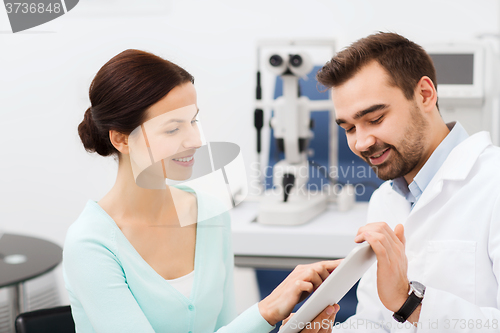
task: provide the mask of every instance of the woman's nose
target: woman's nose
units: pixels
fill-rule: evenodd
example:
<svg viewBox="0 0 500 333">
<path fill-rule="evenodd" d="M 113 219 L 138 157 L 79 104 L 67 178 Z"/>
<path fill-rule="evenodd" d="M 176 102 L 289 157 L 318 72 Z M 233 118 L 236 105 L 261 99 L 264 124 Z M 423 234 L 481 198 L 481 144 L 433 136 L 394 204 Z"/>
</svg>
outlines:
<svg viewBox="0 0 500 333">
<path fill-rule="evenodd" d="M 197 125 L 193 126 L 192 126 L 191 130 L 186 133 L 186 136 L 184 140 L 183 144 L 185 148 L 192 148 L 197 149 L 201 147 L 202 143 L 200 132 Z"/>
</svg>

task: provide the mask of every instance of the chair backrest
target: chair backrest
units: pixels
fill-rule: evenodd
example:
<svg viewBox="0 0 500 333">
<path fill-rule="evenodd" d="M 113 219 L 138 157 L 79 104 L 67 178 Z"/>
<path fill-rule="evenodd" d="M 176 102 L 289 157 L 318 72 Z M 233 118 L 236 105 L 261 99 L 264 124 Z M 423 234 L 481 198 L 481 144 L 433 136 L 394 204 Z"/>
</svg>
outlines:
<svg viewBox="0 0 500 333">
<path fill-rule="evenodd" d="M 17 316 L 15 323 L 16 333 L 75 333 L 75 325 L 72 317 L 70 305 L 66 306 L 63 306 L 46 309 L 42 309 L 34 311 L 22 313 Z"/>
</svg>

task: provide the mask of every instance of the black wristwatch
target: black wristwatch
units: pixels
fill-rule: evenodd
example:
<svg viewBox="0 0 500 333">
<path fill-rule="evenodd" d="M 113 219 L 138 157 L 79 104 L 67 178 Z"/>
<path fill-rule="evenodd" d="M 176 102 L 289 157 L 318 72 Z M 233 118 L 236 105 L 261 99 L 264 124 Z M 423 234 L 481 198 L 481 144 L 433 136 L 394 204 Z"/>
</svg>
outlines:
<svg viewBox="0 0 500 333">
<path fill-rule="evenodd" d="M 397 321 L 403 323 L 408 319 L 422 301 L 424 296 L 425 290 L 425 286 L 420 283 L 415 281 L 410 281 L 410 287 L 409 296 L 406 301 L 403 305 L 398 311 L 393 314 L 393 318 Z"/>
</svg>

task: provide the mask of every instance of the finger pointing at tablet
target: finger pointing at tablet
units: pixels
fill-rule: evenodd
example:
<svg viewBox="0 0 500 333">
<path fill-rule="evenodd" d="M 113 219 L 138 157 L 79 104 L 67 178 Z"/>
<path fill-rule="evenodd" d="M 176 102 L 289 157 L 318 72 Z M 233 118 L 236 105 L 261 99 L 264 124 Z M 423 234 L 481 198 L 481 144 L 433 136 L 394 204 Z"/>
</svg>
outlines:
<svg viewBox="0 0 500 333">
<path fill-rule="evenodd" d="M 341 260 L 328 260 L 306 265 L 298 265 L 288 276 L 272 293 L 259 303 L 259 309 L 262 316 L 269 324 L 274 325 L 289 316 L 295 305 L 303 300 L 311 293 L 316 290 L 335 268 L 340 264 Z"/>
<path fill-rule="evenodd" d="M 310 332 L 303 329 L 319 328 L 310 326 L 324 310 L 328 305 L 337 304 L 362 276 L 373 264 L 376 260 L 376 255 L 369 244 L 365 243 L 355 247 L 338 266 L 302 305 L 294 315 L 280 329 L 279 333 L 289 333 Z M 326 322 L 318 332 L 328 331 L 328 322 Z"/>
<path fill-rule="evenodd" d="M 408 266 L 407 259 L 405 252 L 405 246 L 404 227 L 400 223 L 393 231 L 385 222 L 367 224 L 359 229 L 355 241 L 359 243 L 366 240 L 371 246 L 377 257 L 377 286 L 379 297 L 384 306 L 392 312 L 396 312 L 405 302 L 408 296 L 409 282 L 407 275 Z"/>
</svg>

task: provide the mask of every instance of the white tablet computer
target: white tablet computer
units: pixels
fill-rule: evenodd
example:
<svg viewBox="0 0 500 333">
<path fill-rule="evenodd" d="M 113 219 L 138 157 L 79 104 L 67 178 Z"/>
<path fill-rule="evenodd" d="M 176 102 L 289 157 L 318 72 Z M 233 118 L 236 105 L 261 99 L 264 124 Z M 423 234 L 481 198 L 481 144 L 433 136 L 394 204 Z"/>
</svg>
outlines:
<svg viewBox="0 0 500 333">
<path fill-rule="evenodd" d="M 339 302 L 376 260 L 376 256 L 371 247 L 368 243 L 363 243 L 353 249 L 341 263 L 327 278 L 291 318 L 279 331 L 279 333 L 296 333 L 302 330 L 328 306 Z"/>
</svg>

